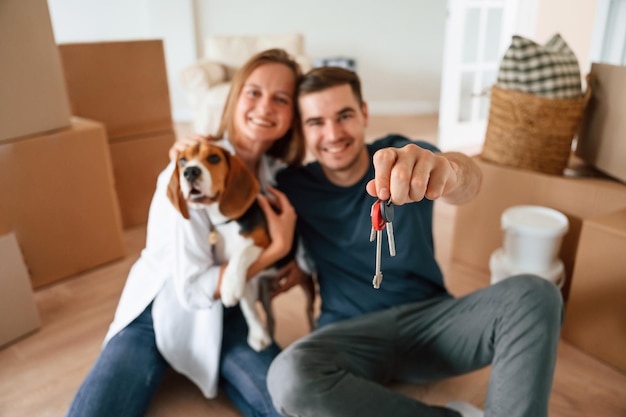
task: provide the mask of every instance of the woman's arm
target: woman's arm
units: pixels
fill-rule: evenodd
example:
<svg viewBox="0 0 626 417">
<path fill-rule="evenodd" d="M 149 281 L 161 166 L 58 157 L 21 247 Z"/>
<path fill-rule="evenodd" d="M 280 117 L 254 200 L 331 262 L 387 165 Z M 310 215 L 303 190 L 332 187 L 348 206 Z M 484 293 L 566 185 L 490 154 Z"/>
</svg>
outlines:
<svg viewBox="0 0 626 417">
<path fill-rule="evenodd" d="M 295 229 L 296 215 L 295 210 L 288 200 L 285 194 L 272 187 L 267 186 L 267 190 L 276 198 L 272 201 L 267 197 L 263 195 L 258 195 L 258 202 L 265 215 L 271 240 L 270 245 L 264 249 L 260 256 L 248 269 L 246 278 L 250 279 L 262 271 L 272 266 L 290 252 L 293 242 Z M 221 297 L 219 290 L 221 283 L 222 277 L 226 264 L 223 264 L 221 270 L 213 298 L 217 299 Z"/>
<path fill-rule="evenodd" d="M 173 251 L 173 273 L 176 292 L 180 303 L 187 309 L 191 310 L 211 307 L 217 302 L 213 296 L 219 283 L 221 265 L 215 263 L 212 247 L 207 238 L 210 232 L 208 217 L 203 210 L 190 210 L 190 220 L 185 219 L 178 213 L 176 221 Z"/>
</svg>

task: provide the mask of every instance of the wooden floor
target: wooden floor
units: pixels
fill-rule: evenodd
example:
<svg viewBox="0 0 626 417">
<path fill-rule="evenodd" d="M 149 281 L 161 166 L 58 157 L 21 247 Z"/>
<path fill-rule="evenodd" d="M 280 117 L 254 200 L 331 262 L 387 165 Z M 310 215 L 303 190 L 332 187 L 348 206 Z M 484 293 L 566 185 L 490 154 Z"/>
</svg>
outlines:
<svg viewBox="0 0 626 417">
<path fill-rule="evenodd" d="M 111 319 L 129 269 L 139 255 L 145 240 L 145 227 L 139 227 L 125 231 L 127 258 L 38 290 L 35 295 L 42 321 L 41 330 L 0 350 L 0 417 L 32 417 L 63 416 L 77 388 L 95 360 Z M 550 407 L 550 417 L 626 417 L 626 375 L 562 341 L 559 348 L 556 372 Z M 221 394 L 217 400 L 205 400 L 197 388 L 180 375 L 169 373 L 149 410 L 148 416 L 212 416 L 235 417 L 240 415 Z M 460 295 L 488 285 L 488 277 L 483 273 L 449 263 L 449 242 L 451 238 L 455 211 L 454 207 L 441 203 L 436 203 L 434 228 L 437 256 L 445 273 L 447 285 L 452 293 Z M 442 404 L 454 399 L 469 401 L 479 406 L 483 405 L 489 374 L 489 368 L 460 377 L 428 385 L 394 385 L 393 388 L 429 403 Z M 275 309 L 278 313 L 277 342 L 284 347 L 306 333 L 307 327 L 301 308 L 303 296 L 297 288 L 275 300 Z M 436 139 L 436 116 L 428 117 L 407 116 L 396 118 L 372 118 L 370 128 L 373 137 L 392 131 L 430 140 Z"/>
</svg>

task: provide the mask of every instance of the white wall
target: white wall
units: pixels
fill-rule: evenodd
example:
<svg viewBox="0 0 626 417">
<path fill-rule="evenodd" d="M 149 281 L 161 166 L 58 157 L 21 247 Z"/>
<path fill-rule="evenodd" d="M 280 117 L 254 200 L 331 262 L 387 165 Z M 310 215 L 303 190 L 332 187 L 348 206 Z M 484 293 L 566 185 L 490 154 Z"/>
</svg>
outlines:
<svg viewBox="0 0 626 417">
<path fill-rule="evenodd" d="M 48 0 L 56 43 L 111 41 L 147 39 L 163 39 L 172 111 L 174 120 L 188 120 L 190 116 L 187 101 L 179 85 L 178 77 L 182 68 L 196 60 L 196 51 L 194 21 L 192 0 Z"/>
<path fill-rule="evenodd" d="M 372 113 L 434 113 L 438 111 L 442 67 L 446 6 L 446 1 L 416 0 L 318 0 L 314 1 L 296 0 L 194 0 L 197 12 L 196 18 L 199 42 L 209 34 L 243 34 L 300 32 L 304 34 L 306 51 L 313 59 L 340 56 L 354 57 L 357 61 L 357 71 L 362 79 L 365 98 L 368 102 Z"/>
<path fill-rule="evenodd" d="M 179 74 L 184 67 L 196 61 L 201 54 L 203 37 L 209 34 L 242 34 L 300 32 L 305 36 L 307 53 L 313 58 L 344 56 L 355 58 L 364 87 L 364 94 L 372 113 L 436 113 L 439 107 L 447 1 L 417 0 L 118 0 L 48 0 L 55 35 L 57 43 L 160 38 L 164 41 L 173 116 L 175 120 L 190 120 L 190 110 L 179 81 Z M 538 10 L 533 9 L 530 14 L 537 13 L 535 40 L 542 42 L 559 30 L 577 54 L 583 71 L 589 67 L 588 59 L 594 10 L 598 0 L 583 0 L 580 7 L 570 8 L 568 0 L 540 0 Z"/>
<path fill-rule="evenodd" d="M 578 59 L 582 77 L 589 72 L 591 64 L 589 60 L 598 0 L 586 0 L 576 2 L 576 7 L 572 7 L 572 0 L 540 0 L 538 6 L 535 38 L 537 42 L 542 44 L 549 40 L 556 33 L 560 33 L 571 48 Z"/>
<path fill-rule="evenodd" d="M 179 74 L 183 68 L 197 60 L 203 47 L 202 40 L 209 33 L 238 34 L 300 32 L 305 35 L 307 52 L 313 58 L 348 56 L 357 59 L 358 70 L 364 85 L 364 94 L 372 113 L 434 113 L 438 111 L 442 64 L 445 9 L 445 1 L 413 0 L 322 0 L 314 1 L 292 0 L 48 0 L 55 35 L 57 43 L 103 41 L 159 38 L 164 40 L 173 116 L 175 120 L 190 120 L 190 109 L 179 82 Z"/>
</svg>

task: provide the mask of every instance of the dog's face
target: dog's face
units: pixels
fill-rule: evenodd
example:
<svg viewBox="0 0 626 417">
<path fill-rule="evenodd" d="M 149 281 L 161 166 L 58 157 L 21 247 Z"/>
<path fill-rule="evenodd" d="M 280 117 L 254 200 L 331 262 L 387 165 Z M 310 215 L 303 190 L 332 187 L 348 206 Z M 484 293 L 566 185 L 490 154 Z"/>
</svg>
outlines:
<svg viewBox="0 0 626 417">
<path fill-rule="evenodd" d="M 184 217 L 188 218 L 188 207 L 196 208 L 203 205 L 218 203 L 220 211 L 224 216 L 234 219 L 240 217 L 255 199 L 259 189 L 258 182 L 252 173 L 239 158 L 220 146 L 207 143 L 187 147 L 180 155 L 168 188 L 168 196 L 176 208 L 182 213 Z"/>
<path fill-rule="evenodd" d="M 180 187 L 182 195 L 187 204 L 192 207 L 199 205 L 207 205 L 218 201 L 224 191 L 226 178 L 229 168 L 225 149 L 220 147 L 207 144 L 187 148 L 178 159 L 179 179 Z"/>
</svg>

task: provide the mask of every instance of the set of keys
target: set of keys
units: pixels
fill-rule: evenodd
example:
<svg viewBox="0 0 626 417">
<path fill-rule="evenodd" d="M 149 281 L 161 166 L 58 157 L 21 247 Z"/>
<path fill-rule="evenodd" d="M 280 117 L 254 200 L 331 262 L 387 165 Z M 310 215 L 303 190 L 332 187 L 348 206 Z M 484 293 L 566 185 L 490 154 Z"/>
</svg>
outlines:
<svg viewBox="0 0 626 417">
<path fill-rule="evenodd" d="M 381 270 L 381 262 L 382 230 L 386 228 L 390 255 L 393 257 L 396 253 L 392 222 L 394 215 L 394 207 L 390 198 L 387 202 L 379 199 L 372 205 L 371 212 L 372 227 L 370 237 L 370 243 L 376 239 L 376 269 L 373 281 L 373 285 L 375 289 L 379 289 L 383 278 Z"/>
</svg>

